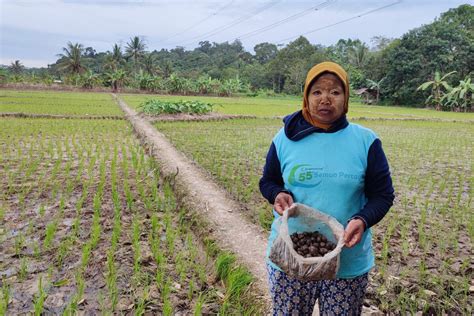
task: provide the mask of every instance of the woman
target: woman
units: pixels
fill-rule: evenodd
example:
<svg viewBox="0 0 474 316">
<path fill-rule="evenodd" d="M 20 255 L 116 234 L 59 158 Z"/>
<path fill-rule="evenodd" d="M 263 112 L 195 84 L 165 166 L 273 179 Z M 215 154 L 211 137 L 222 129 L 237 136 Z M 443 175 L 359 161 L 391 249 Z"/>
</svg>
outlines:
<svg viewBox="0 0 474 316">
<path fill-rule="evenodd" d="M 368 277 L 368 272 L 374 265 L 370 227 L 379 222 L 385 215 L 393 203 L 394 193 L 387 160 L 379 140 L 373 131 L 356 124 L 350 123 L 346 119 L 349 97 L 349 83 L 347 73 L 337 64 L 330 62 L 324 62 L 315 66 L 308 72 L 305 84 L 302 110 L 285 117 L 284 126 L 275 136 L 267 156 L 260 187 L 263 196 L 273 205 L 275 219 L 273 223 L 268 245 L 267 256 L 277 233 L 275 227 L 276 220 L 294 201 L 311 206 L 334 217 L 345 226 L 344 240 L 345 244 L 340 257 L 340 265 L 336 280 L 310 281 L 305 282 L 290 278 L 273 263 L 268 260 L 267 264 L 274 315 L 311 315 L 317 299 L 321 315 L 333 314 L 352 315 L 360 315 Z"/>
</svg>

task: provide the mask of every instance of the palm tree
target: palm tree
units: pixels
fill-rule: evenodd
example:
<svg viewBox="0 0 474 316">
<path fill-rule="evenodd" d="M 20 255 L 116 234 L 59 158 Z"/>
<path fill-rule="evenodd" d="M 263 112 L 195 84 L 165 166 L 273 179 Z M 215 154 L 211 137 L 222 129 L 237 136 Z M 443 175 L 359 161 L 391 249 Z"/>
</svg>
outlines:
<svg viewBox="0 0 474 316">
<path fill-rule="evenodd" d="M 137 66 L 139 62 L 139 60 L 143 57 L 145 53 L 146 45 L 143 40 L 140 37 L 136 36 L 132 38 L 130 38 L 130 43 L 127 43 L 126 50 L 125 48 L 127 58 L 131 58 L 133 62 L 133 66 L 135 70 L 137 70 Z"/>
<path fill-rule="evenodd" d="M 417 89 L 417 91 L 421 90 L 423 91 L 430 87 L 431 85 L 432 89 L 432 93 L 426 100 L 426 104 L 433 100 L 436 107 L 436 110 L 440 110 L 442 105 L 442 86 L 449 92 L 452 88 L 445 80 L 447 77 L 457 72 L 455 71 L 450 72 L 441 77 L 440 71 L 435 71 L 434 79 L 426 82 L 420 85 Z"/>
<path fill-rule="evenodd" d="M 368 84 L 370 89 L 375 89 L 376 91 L 376 104 L 380 103 L 379 102 L 380 91 L 382 82 L 387 78 L 385 77 L 382 78 L 382 79 L 377 82 L 369 79 L 367 79 Z"/>
<path fill-rule="evenodd" d="M 144 67 L 145 72 L 149 74 L 150 76 L 154 76 L 156 73 L 157 69 L 155 56 L 151 53 L 148 53 L 144 55 L 142 63 Z"/>
<path fill-rule="evenodd" d="M 172 62 L 168 59 L 166 59 L 161 65 L 161 72 L 163 77 L 166 78 L 170 77 L 173 72 L 173 66 Z"/>
<path fill-rule="evenodd" d="M 16 61 L 12 62 L 9 68 L 12 73 L 16 75 L 20 75 L 23 71 L 25 67 L 24 66 L 19 60 L 14 60 Z"/>
<path fill-rule="evenodd" d="M 120 66 L 124 64 L 125 60 L 123 55 L 121 46 L 115 43 L 112 49 L 112 52 L 107 55 L 105 64 L 105 68 L 111 69 L 112 71 L 116 71 Z"/>
<path fill-rule="evenodd" d="M 57 54 L 61 59 L 58 64 L 59 69 L 70 73 L 77 74 L 83 73 L 85 70 L 83 63 L 83 56 L 84 48 L 82 44 L 77 43 L 73 44 L 72 42 L 68 42 L 67 47 L 63 47 L 64 54 Z"/>
<path fill-rule="evenodd" d="M 367 45 L 358 41 L 356 41 L 353 46 L 349 48 L 348 53 L 349 62 L 358 68 L 362 68 L 366 64 L 369 53 L 369 49 Z"/>
</svg>

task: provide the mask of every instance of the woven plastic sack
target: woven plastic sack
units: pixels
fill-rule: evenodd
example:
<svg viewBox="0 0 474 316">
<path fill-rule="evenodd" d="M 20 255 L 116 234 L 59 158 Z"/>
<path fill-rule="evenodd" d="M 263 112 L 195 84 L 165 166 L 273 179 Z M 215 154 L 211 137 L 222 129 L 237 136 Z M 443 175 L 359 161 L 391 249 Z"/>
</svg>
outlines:
<svg viewBox="0 0 474 316">
<path fill-rule="evenodd" d="M 344 244 L 343 236 L 344 232 L 343 226 L 334 218 L 317 210 L 303 204 L 295 203 L 289 209 L 285 210 L 282 216 L 278 219 L 277 226 L 278 234 L 271 248 L 269 259 L 284 271 L 288 275 L 294 278 L 305 281 L 316 280 L 324 280 L 335 279 L 339 266 L 339 262 L 340 253 Z M 318 231 L 336 245 L 335 249 L 329 252 L 322 257 L 310 257 L 306 258 L 300 255 L 294 250 L 293 243 L 290 237 L 293 233 L 310 232 Z"/>
</svg>

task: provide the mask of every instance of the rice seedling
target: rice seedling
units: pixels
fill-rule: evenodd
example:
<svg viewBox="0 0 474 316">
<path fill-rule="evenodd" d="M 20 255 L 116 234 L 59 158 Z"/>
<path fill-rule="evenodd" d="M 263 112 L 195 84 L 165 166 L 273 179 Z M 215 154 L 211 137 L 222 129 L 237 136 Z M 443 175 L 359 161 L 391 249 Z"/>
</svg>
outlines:
<svg viewBox="0 0 474 316">
<path fill-rule="evenodd" d="M 43 243 L 43 248 L 48 249 L 52 246 L 52 244 L 57 228 L 57 223 L 54 219 L 53 221 L 49 223 L 46 227 L 45 232 L 45 237 Z"/>
<path fill-rule="evenodd" d="M 202 315 L 202 311 L 203 307 L 206 302 L 206 298 L 204 294 L 202 293 L 200 293 L 198 298 L 195 304 L 194 311 L 194 316 L 200 316 Z"/>
<path fill-rule="evenodd" d="M 109 94 L 92 93 L 86 95 L 82 93 L 62 92 L 63 93 L 52 92 L 26 91 L 22 92 L 18 91 L 14 91 L 2 90 L 2 99 L 0 102 L 0 112 L 16 112 L 38 114 L 85 115 L 92 116 L 115 115 L 123 115 Z"/>
<path fill-rule="evenodd" d="M 18 275 L 19 280 L 21 281 L 25 280 L 28 274 L 28 261 L 26 257 L 22 257 L 20 260 L 20 264 L 17 275 Z"/>
<path fill-rule="evenodd" d="M 5 168 L 0 169 L 1 183 L 7 189 L 0 194 L 0 206 L 4 211 L 3 219 L 15 218 L 20 225 L 16 228 L 13 221 L 5 221 L 0 233 L 9 234 L 14 231 L 20 236 L 7 240 L 8 265 L 27 267 L 33 262 L 48 269 L 48 280 L 53 280 L 51 291 L 68 293 L 63 307 L 65 316 L 86 312 L 92 305 L 104 313 L 127 313 L 122 309 L 132 303 L 138 311 L 171 314 L 184 306 L 173 306 L 180 298 L 189 298 L 184 308 L 192 315 L 195 305 L 193 300 L 200 302 L 200 289 L 211 287 L 211 264 L 215 259 L 207 254 L 208 260 L 201 254 L 186 222 L 192 220 L 173 192 L 173 179 L 162 179 L 158 170 L 159 166 L 149 158 L 131 133 L 131 127 L 124 121 L 71 119 L 67 120 L 4 118 L 0 132 L 0 162 Z M 42 305 L 43 313 L 50 308 L 49 301 L 44 299 L 50 289 L 42 283 L 43 292 L 25 298 L 23 302 L 11 301 L 7 313 L 22 314 Z M 138 290 L 148 286 L 151 278 L 158 291 L 161 301 L 159 305 Z M 22 281 L 16 279 L 11 286 L 12 294 L 21 291 Z M 137 294 L 133 302 L 127 302 L 128 289 Z M 206 298 L 215 305 L 221 303 L 218 297 L 210 295 Z M 214 255 L 219 252 L 214 244 L 208 247 Z M 31 280 L 38 272 L 28 272 L 27 280 Z M 24 254 L 25 249 L 33 253 L 32 260 Z M 142 236 L 148 236 L 148 244 L 143 243 Z M 74 275 L 70 282 L 62 282 L 69 279 L 66 275 Z M 15 253 L 15 240 L 18 256 L 9 256 Z M 22 216 L 12 210 L 21 210 Z M 100 284 L 105 287 L 98 290 Z M 218 290 L 225 293 L 225 288 Z"/>
<path fill-rule="evenodd" d="M 376 250 L 380 255 L 377 259 L 377 267 L 374 273 L 376 286 L 381 286 L 402 265 L 419 266 L 420 258 L 430 256 L 439 261 L 448 256 L 464 262 L 469 256 L 474 227 L 471 209 L 472 193 L 472 165 L 462 157 L 471 157 L 474 130 L 472 124 L 460 122 L 426 121 L 374 121 L 358 122 L 373 129 L 380 136 L 391 167 L 396 193 L 399 198 L 385 219 L 373 229 L 375 237 L 381 236 L 375 244 Z M 267 228 L 272 218 L 269 205 L 261 198 L 258 188 L 258 182 L 264 162 L 266 152 L 273 136 L 282 125 L 281 120 L 241 119 L 222 122 L 160 122 L 155 124 L 179 149 L 205 169 L 240 202 L 245 213 L 251 214 L 251 219 Z M 457 264 L 445 272 L 422 261 L 420 269 L 410 269 L 405 278 L 411 287 L 410 298 L 416 309 L 423 310 L 420 288 L 424 289 L 422 279 L 428 275 L 443 275 L 449 279 L 469 280 L 471 276 L 461 275 Z M 448 311 L 469 313 L 469 305 L 464 296 L 459 295 L 454 303 L 446 304 L 448 294 L 441 293 L 429 299 L 437 312 Z M 381 303 L 390 301 L 395 302 L 398 295 L 390 285 L 385 296 L 378 294 L 372 299 L 385 311 L 399 311 L 401 306 Z M 460 287 L 459 283 L 453 283 L 453 287 Z"/>
<path fill-rule="evenodd" d="M 238 301 L 243 293 L 251 283 L 253 279 L 252 275 L 244 268 L 240 266 L 237 266 L 228 273 L 226 280 L 227 285 L 226 290 L 226 296 L 225 300 L 236 300 Z"/>
<path fill-rule="evenodd" d="M 163 315 L 167 315 L 168 316 L 172 315 L 173 311 L 172 303 L 171 302 L 169 296 L 170 296 L 171 286 L 170 281 L 167 277 L 161 289 L 161 293 L 163 305 Z"/>
<path fill-rule="evenodd" d="M 235 256 L 230 253 L 226 252 L 223 252 L 217 257 L 216 262 L 216 266 L 217 278 L 220 280 L 226 280 L 234 264 L 236 259 Z"/>
<path fill-rule="evenodd" d="M 110 249 L 107 253 L 107 269 L 106 282 L 109 293 L 110 300 L 111 304 L 111 310 L 114 311 L 118 301 L 117 275 L 117 271 L 115 263 L 114 253 L 114 249 Z"/>
<path fill-rule="evenodd" d="M 132 223 L 133 227 L 132 246 L 133 246 L 134 254 L 134 272 L 136 275 L 139 274 L 140 270 L 140 263 L 141 257 L 140 242 L 139 244 L 140 238 L 140 229 L 138 220 L 137 216 L 135 216 Z"/>
<path fill-rule="evenodd" d="M 44 288 L 43 289 L 42 281 L 42 277 L 40 277 L 38 283 L 38 292 L 33 301 L 34 303 L 34 312 L 35 316 L 39 316 L 42 315 L 45 300 L 47 295 Z"/>
<path fill-rule="evenodd" d="M 2 315 L 6 315 L 6 311 L 7 311 L 10 299 L 10 290 L 8 285 L 6 281 L 4 280 L 3 279 L 2 284 L 3 284 L 0 293 L 0 314 Z"/>
</svg>

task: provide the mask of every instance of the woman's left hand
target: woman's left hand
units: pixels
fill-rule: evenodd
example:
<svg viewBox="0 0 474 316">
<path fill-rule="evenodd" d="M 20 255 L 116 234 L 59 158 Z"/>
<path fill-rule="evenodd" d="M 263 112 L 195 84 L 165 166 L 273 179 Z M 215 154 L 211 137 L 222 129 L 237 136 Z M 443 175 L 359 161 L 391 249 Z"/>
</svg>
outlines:
<svg viewBox="0 0 474 316">
<path fill-rule="evenodd" d="M 355 218 L 349 222 L 345 230 L 344 235 L 345 246 L 349 248 L 353 247 L 354 246 L 361 241 L 361 239 L 365 229 L 365 225 L 363 221 L 359 218 Z"/>
</svg>

